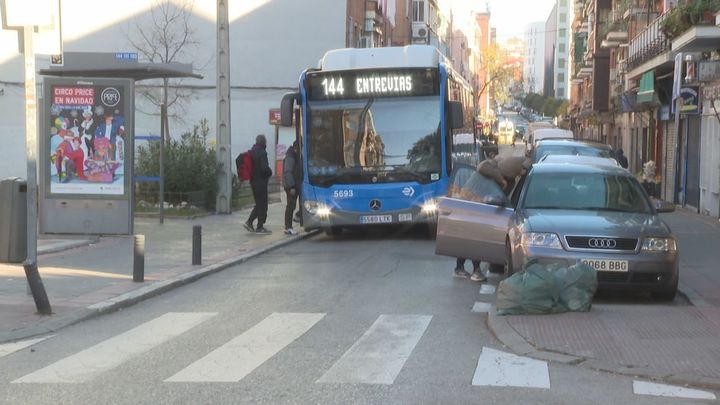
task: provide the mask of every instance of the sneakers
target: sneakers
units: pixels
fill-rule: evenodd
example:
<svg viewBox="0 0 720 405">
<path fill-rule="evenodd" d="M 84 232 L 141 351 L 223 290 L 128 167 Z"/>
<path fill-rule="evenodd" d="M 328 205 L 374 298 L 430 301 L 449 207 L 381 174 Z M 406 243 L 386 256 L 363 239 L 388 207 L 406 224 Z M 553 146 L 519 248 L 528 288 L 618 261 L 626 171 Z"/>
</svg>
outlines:
<svg viewBox="0 0 720 405">
<path fill-rule="evenodd" d="M 481 270 L 478 269 L 474 271 L 470 278 L 472 281 L 483 282 L 487 280 L 487 277 L 483 274 Z"/>
<path fill-rule="evenodd" d="M 287 235 L 296 235 L 299 233 L 292 228 L 288 228 L 284 230 L 284 233 Z"/>
<path fill-rule="evenodd" d="M 255 230 L 252 224 L 248 221 L 244 223 L 243 222 L 243 227 L 249 232 L 255 232 Z"/>
<path fill-rule="evenodd" d="M 269 230 L 263 227 L 258 227 L 255 231 L 256 234 L 270 234 L 273 233 Z"/>
<path fill-rule="evenodd" d="M 454 271 L 454 277 L 459 278 L 467 279 L 470 278 L 470 274 L 468 272 L 461 268 L 456 268 Z"/>
</svg>

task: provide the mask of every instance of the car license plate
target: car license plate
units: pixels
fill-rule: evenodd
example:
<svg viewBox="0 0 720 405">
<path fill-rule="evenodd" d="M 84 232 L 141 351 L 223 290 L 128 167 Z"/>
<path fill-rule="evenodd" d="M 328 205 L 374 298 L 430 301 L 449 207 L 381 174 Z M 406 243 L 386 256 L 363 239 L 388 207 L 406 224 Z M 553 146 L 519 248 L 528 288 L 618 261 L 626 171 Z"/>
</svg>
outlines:
<svg viewBox="0 0 720 405">
<path fill-rule="evenodd" d="M 582 262 L 594 268 L 598 271 L 609 272 L 629 272 L 628 264 L 628 260 L 611 260 L 583 259 Z"/>
<path fill-rule="evenodd" d="M 392 215 L 368 215 L 366 216 L 360 216 L 359 221 L 360 219 L 360 223 L 365 224 L 388 223 L 392 223 Z"/>
<path fill-rule="evenodd" d="M 408 222 L 412 221 L 412 213 L 401 213 L 399 214 L 398 215 L 398 221 L 401 222 Z"/>
</svg>

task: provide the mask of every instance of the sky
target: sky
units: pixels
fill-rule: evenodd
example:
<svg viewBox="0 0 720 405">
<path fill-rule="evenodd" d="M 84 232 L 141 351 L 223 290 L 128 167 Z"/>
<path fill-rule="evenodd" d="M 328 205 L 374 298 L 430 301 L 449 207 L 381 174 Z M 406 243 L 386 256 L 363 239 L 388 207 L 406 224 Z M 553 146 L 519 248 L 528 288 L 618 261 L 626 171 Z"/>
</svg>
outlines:
<svg viewBox="0 0 720 405">
<path fill-rule="evenodd" d="M 502 42 L 514 36 L 522 37 L 527 24 L 540 21 L 546 21 L 556 0 L 440 0 L 440 3 L 444 2 L 450 4 L 455 19 L 459 24 L 464 18 L 466 25 L 470 20 L 473 11 L 486 11 L 486 4 L 489 4 L 491 13 L 490 26 L 497 28 L 498 42 Z M 470 32 L 466 30 L 466 35 Z"/>
</svg>

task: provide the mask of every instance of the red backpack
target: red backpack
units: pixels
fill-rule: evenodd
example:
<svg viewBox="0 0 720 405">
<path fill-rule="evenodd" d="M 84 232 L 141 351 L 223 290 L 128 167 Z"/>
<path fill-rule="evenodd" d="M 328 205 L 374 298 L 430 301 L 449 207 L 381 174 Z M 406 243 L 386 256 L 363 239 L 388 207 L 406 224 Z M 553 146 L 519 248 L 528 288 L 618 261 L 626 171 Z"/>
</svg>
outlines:
<svg viewBox="0 0 720 405">
<path fill-rule="evenodd" d="M 237 169 L 238 177 L 241 181 L 247 181 L 251 179 L 252 174 L 253 170 L 253 166 L 252 157 L 249 150 L 240 154 L 239 154 L 235 161 Z"/>
</svg>

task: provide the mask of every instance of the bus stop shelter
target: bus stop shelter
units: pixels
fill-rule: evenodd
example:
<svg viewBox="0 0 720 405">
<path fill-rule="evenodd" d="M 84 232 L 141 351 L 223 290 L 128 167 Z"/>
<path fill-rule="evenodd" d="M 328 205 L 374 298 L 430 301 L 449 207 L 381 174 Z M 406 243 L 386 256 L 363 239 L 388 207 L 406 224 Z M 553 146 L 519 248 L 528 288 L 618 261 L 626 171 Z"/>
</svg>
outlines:
<svg viewBox="0 0 720 405">
<path fill-rule="evenodd" d="M 153 79 L 190 78 L 202 79 L 201 75 L 193 72 L 192 65 L 177 63 L 140 63 L 136 53 L 99 53 L 65 52 L 62 66 L 53 65 L 38 72 L 44 77 L 42 108 L 40 118 L 41 139 L 40 146 L 40 232 L 51 234 L 133 234 L 134 196 L 134 143 L 135 139 L 156 140 L 160 142 L 160 172 L 157 177 L 147 177 L 142 180 L 159 182 L 160 219 L 162 223 L 164 134 L 168 127 L 166 109 L 161 107 L 160 137 L 138 136 L 134 132 L 135 82 Z"/>
</svg>

